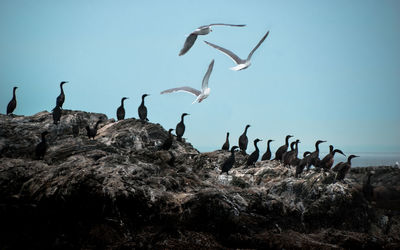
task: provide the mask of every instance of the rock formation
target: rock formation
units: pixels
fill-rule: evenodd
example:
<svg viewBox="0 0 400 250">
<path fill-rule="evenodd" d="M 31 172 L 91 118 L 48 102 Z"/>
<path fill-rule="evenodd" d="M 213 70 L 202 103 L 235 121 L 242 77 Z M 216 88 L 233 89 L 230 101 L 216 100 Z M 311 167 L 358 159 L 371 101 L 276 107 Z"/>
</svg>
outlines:
<svg viewBox="0 0 400 250">
<path fill-rule="evenodd" d="M 304 172 L 300 178 L 294 178 L 295 169 L 286 168 L 276 161 L 257 162 L 254 168 L 245 168 L 246 156 L 237 153 L 235 166 L 230 170 L 229 175 L 220 175 L 220 166 L 231 152 L 219 150 L 201 154 L 187 142 L 174 141 L 170 151 L 159 150 L 159 146 L 169 135 L 160 124 L 144 123 L 132 118 L 116 122 L 102 114 L 63 110 L 60 125 L 54 126 L 51 113 L 41 112 L 32 116 L 0 116 L 0 248 L 11 249 L 47 249 L 105 248 L 120 249 L 145 248 L 153 249 L 164 248 L 214 248 L 219 249 L 242 248 L 284 248 L 288 249 L 305 248 L 400 248 L 400 209 L 390 203 L 399 199 L 394 191 L 400 177 L 399 169 L 391 168 L 381 173 L 377 169 L 370 182 L 374 188 L 373 201 L 364 198 L 362 186 L 367 170 L 352 169 L 347 178 L 342 182 L 334 182 L 335 174 L 330 172 Z M 43 160 L 34 160 L 34 147 L 40 140 L 40 132 L 48 130 L 47 142 L 49 147 Z M 91 125 L 101 118 L 104 122 L 100 126 L 95 140 L 89 140 L 84 130 L 86 125 Z M 72 126 L 78 124 L 81 131 L 76 138 L 72 133 Z M 385 175 L 385 180 L 378 181 Z"/>
</svg>

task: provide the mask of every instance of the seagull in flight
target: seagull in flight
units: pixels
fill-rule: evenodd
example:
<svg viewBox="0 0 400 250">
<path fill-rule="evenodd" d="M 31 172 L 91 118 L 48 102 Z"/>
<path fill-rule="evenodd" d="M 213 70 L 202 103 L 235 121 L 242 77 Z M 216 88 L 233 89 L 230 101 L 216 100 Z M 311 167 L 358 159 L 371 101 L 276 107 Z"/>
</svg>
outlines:
<svg viewBox="0 0 400 250">
<path fill-rule="evenodd" d="M 226 49 L 206 41 L 203 41 L 207 44 L 219 50 L 223 53 L 230 57 L 237 65 L 229 69 L 237 71 L 242 70 L 248 68 L 251 64 L 250 60 L 253 54 L 264 41 L 268 35 L 269 34 L 269 30 L 262 38 L 252 51 L 249 54 L 246 60 L 244 60 L 240 58 L 235 54 L 229 50 Z"/>
<path fill-rule="evenodd" d="M 186 39 L 184 45 L 179 54 L 179 56 L 182 56 L 183 55 L 192 47 L 196 40 L 198 35 L 206 35 L 213 31 L 212 30 L 211 27 L 214 26 L 220 25 L 224 26 L 243 27 L 247 25 L 238 25 L 230 24 L 216 23 L 214 24 L 204 25 L 199 27 L 190 34 Z"/>
<path fill-rule="evenodd" d="M 200 91 L 196 89 L 186 86 L 175 88 L 168 89 L 161 92 L 161 94 L 183 91 L 194 95 L 197 97 L 193 103 L 192 104 L 196 102 L 200 103 L 201 102 L 209 96 L 210 92 L 210 88 L 208 88 L 208 83 L 214 64 L 214 60 L 212 60 L 204 77 L 202 83 L 202 90 Z"/>
</svg>

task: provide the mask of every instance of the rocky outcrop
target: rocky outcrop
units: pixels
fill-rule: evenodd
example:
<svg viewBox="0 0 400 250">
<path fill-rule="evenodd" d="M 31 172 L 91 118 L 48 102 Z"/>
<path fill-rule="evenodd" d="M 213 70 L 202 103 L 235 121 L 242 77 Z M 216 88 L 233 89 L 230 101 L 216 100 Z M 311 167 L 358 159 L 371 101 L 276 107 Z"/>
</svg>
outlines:
<svg viewBox="0 0 400 250">
<path fill-rule="evenodd" d="M 334 173 L 307 171 L 301 178 L 294 178 L 294 169 L 287 168 L 274 161 L 257 162 L 253 168 L 245 168 L 246 155 L 236 154 L 236 164 L 229 174 L 220 175 L 222 162 L 229 156 L 229 152 L 219 150 L 207 153 L 200 153 L 188 143 L 175 141 L 168 152 L 158 148 L 169 135 L 160 125 L 140 121 L 132 118 L 117 122 L 101 114 L 64 110 L 60 125 L 54 125 L 50 113 L 42 112 L 30 117 L 0 115 L 0 215 L 1 227 L 0 247 L 8 249 L 46 249 L 104 248 L 119 249 L 144 248 L 214 248 L 218 249 L 241 248 L 394 248 L 400 246 L 398 209 L 391 207 L 377 207 L 378 201 L 366 199 L 363 190 L 364 173 L 354 169 L 343 182 L 334 182 Z M 40 140 L 40 133 L 48 130 L 48 151 L 43 160 L 36 160 L 33 153 L 35 146 Z M 376 190 L 390 182 L 382 180 L 381 186 L 378 178 L 399 179 L 398 169 L 392 169 L 381 174 L 376 172 L 371 181 Z M 94 140 L 89 140 L 86 135 L 85 125 L 93 126 L 99 119 L 103 121 Z M 72 133 L 73 124 L 79 124 L 80 135 L 75 138 Z M 385 196 L 386 200 L 394 198 Z"/>
</svg>

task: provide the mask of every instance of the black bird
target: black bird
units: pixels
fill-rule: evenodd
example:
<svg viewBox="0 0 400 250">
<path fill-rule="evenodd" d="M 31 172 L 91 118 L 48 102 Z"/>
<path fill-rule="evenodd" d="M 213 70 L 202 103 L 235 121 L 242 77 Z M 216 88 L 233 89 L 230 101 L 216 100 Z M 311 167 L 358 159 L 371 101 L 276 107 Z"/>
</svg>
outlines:
<svg viewBox="0 0 400 250">
<path fill-rule="evenodd" d="M 303 171 L 305 167 L 308 163 L 310 159 L 309 155 L 310 157 L 311 152 L 307 151 L 303 153 L 303 159 L 299 160 L 299 161 L 296 166 L 296 170 L 295 177 L 297 178 Z"/>
<path fill-rule="evenodd" d="M 289 166 L 295 164 L 296 162 L 297 157 L 298 153 L 298 143 L 300 143 L 300 140 L 297 139 L 297 140 L 291 143 L 291 148 L 292 150 L 288 152 L 285 153 L 283 157 L 283 161 L 284 165 L 288 165 Z"/>
<path fill-rule="evenodd" d="M 173 136 L 171 132 L 175 129 L 170 128 L 172 129 L 169 129 L 168 133 L 168 137 L 161 146 L 160 148 L 163 150 L 169 150 L 171 148 L 173 141 Z"/>
<path fill-rule="evenodd" d="M 12 114 L 15 109 L 17 105 L 16 96 L 15 92 L 18 87 L 14 87 L 13 90 L 13 96 L 9 103 L 8 102 L 7 109 L 7 115 Z"/>
<path fill-rule="evenodd" d="M 226 136 L 226 140 L 222 147 L 222 150 L 229 150 L 229 132 L 227 132 Z"/>
<path fill-rule="evenodd" d="M 319 162 L 319 166 L 318 167 L 323 169 L 326 170 L 330 170 L 334 162 L 334 157 L 335 153 L 339 153 L 345 156 L 345 155 L 341 150 L 337 149 L 334 149 L 333 151 L 333 147 L 334 146 L 330 145 L 330 153 L 329 153 Z"/>
<path fill-rule="evenodd" d="M 267 149 L 265 153 L 263 155 L 261 160 L 263 161 L 266 160 L 270 160 L 271 158 L 271 156 L 270 143 L 275 140 L 268 140 L 267 143 Z"/>
<path fill-rule="evenodd" d="M 294 137 L 291 135 L 287 135 L 285 139 L 285 145 L 282 146 L 278 148 L 278 149 L 275 153 L 275 160 L 277 160 L 282 161 L 282 157 L 285 152 L 287 151 L 289 144 L 289 138 Z"/>
<path fill-rule="evenodd" d="M 60 84 L 61 93 L 60 94 L 57 98 L 56 101 L 56 106 L 59 106 L 61 109 L 65 100 L 65 95 L 63 89 L 63 85 L 66 83 L 68 83 L 68 81 L 62 81 Z"/>
<path fill-rule="evenodd" d="M 181 116 L 181 121 L 177 124 L 176 129 L 177 141 L 182 141 L 182 137 L 185 131 L 184 119 L 184 115 L 185 116 L 190 114 L 184 113 Z"/>
<path fill-rule="evenodd" d="M 239 148 L 238 146 L 233 146 L 230 151 L 231 151 L 231 154 L 225 161 L 222 165 L 221 170 L 222 168 L 221 174 L 225 172 L 228 174 L 228 172 L 233 166 L 235 162 L 235 158 L 234 154 L 235 150 Z"/>
<path fill-rule="evenodd" d="M 348 158 L 347 162 L 341 162 L 336 165 L 335 168 L 337 171 L 336 180 L 339 181 L 344 179 L 347 173 L 351 167 L 351 160 L 356 157 L 360 157 L 355 155 L 350 155 Z"/>
<path fill-rule="evenodd" d="M 54 124 L 58 125 L 57 124 L 61 121 L 60 120 L 62 113 L 60 106 L 57 105 L 52 111 L 53 120 Z"/>
<path fill-rule="evenodd" d="M 98 120 L 100 121 L 97 121 L 94 127 L 95 128 L 90 128 L 88 124 L 86 127 L 87 133 L 89 140 L 90 138 L 94 139 L 95 135 L 96 137 L 98 125 L 102 122 L 102 120 Z"/>
<path fill-rule="evenodd" d="M 116 115 L 117 113 L 117 120 L 119 121 L 124 119 L 125 117 L 124 101 L 127 99 L 130 99 L 127 97 L 123 97 L 121 100 L 121 106 L 118 107 L 117 111 Z"/>
<path fill-rule="evenodd" d="M 308 171 L 311 165 L 312 165 L 317 168 L 318 168 L 320 159 L 319 158 L 319 144 L 322 143 L 326 142 L 327 141 L 319 140 L 315 142 L 315 151 L 310 154 L 310 160 L 307 165 L 307 169 Z"/>
<path fill-rule="evenodd" d="M 45 136 L 48 134 L 48 131 L 45 131 L 41 133 L 41 139 L 42 139 L 40 143 L 38 143 L 35 149 L 35 154 L 37 159 L 43 159 L 47 149 L 48 145 L 47 145 Z"/>
<path fill-rule="evenodd" d="M 284 163 L 287 153 L 292 152 L 290 151 L 294 151 L 294 148 L 296 141 L 294 141 L 290 143 L 290 150 L 285 152 L 284 154 L 283 152 L 282 158 L 282 162 Z"/>
<path fill-rule="evenodd" d="M 259 150 L 257 146 L 257 143 L 262 140 L 257 138 L 257 139 L 254 140 L 254 143 L 255 151 L 251 153 L 247 160 L 246 165 L 247 166 L 248 166 L 252 165 L 256 163 L 259 157 Z"/>
<path fill-rule="evenodd" d="M 247 131 L 250 126 L 251 125 L 246 125 L 245 129 L 243 133 L 239 138 L 239 142 L 238 140 L 240 150 L 242 150 L 245 154 L 246 152 L 247 146 L 248 144 Z"/>
<path fill-rule="evenodd" d="M 141 104 L 138 109 L 139 118 L 143 121 L 148 121 L 147 116 L 147 109 L 145 105 L 144 104 L 144 100 L 146 96 L 150 96 L 147 94 L 143 94 L 142 96 L 142 100 Z"/>
</svg>

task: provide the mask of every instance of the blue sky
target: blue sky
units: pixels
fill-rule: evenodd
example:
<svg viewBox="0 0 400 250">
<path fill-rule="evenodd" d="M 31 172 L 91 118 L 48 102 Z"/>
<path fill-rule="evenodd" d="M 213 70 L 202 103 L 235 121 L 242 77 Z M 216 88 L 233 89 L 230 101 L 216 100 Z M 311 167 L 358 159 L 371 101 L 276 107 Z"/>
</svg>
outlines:
<svg viewBox="0 0 400 250">
<path fill-rule="evenodd" d="M 250 142 L 256 138 L 275 139 L 273 150 L 282 145 L 286 134 L 293 134 L 302 141 L 301 150 L 311 150 L 316 139 L 323 139 L 329 142 L 321 149 L 325 151 L 330 143 L 346 152 L 370 151 L 400 152 L 400 1 L 392 1 L 167 1 L 31 1 L 1 0 L 0 5 L 0 112 L 4 114 L 12 93 L 12 87 L 17 85 L 18 106 L 15 113 L 19 115 L 31 115 L 44 110 L 51 110 L 59 93 L 59 81 L 70 81 L 65 86 L 66 100 L 63 108 L 104 113 L 110 118 L 114 118 L 122 96 L 131 97 L 126 102 L 127 117 L 138 117 L 137 111 L 142 93 L 152 94 L 146 100 L 150 121 L 163 125 L 166 129 L 175 128 L 182 112 L 191 113 L 186 119 L 187 129 L 185 135 L 192 144 L 201 150 L 211 150 L 222 146 L 227 131 L 231 132 L 231 146 L 236 143 L 246 124 L 252 125 L 248 132 Z M 200 104 L 192 104 L 194 97 L 185 93 L 159 94 L 164 89 L 185 85 L 200 88 L 202 79 L 212 58 L 216 61 L 209 82 L 211 95 Z M 205 44 L 205 40 L 229 49 L 244 58 L 269 29 L 270 35 L 252 57 L 252 66 L 238 73 L 228 69 L 235 65 L 228 57 Z M 190 51 L 182 57 L 177 56 L 187 35 L 199 26 L 216 22 L 247 24 L 246 28 L 216 27 L 211 34 L 199 37 Z M 261 150 L 266 148 L 262 141 Z"/>
</svg>

